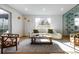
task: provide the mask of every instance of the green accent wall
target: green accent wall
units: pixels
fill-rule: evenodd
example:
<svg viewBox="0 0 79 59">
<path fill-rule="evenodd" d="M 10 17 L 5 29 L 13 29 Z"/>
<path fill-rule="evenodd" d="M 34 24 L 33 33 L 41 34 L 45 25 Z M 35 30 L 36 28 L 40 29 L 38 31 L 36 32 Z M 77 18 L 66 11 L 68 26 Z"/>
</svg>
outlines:
<svg viewBox="0 0 79 59">
<path fill-rule="evenodd" d="M 68 35 L 76 31 L 75 25 L 74 22 L 74 18 L 79 17 L 79 5 L 76 5 L 76 6 L 67 12 L 63 15 L 63 33 L 66 35 Z"/>
</svg>

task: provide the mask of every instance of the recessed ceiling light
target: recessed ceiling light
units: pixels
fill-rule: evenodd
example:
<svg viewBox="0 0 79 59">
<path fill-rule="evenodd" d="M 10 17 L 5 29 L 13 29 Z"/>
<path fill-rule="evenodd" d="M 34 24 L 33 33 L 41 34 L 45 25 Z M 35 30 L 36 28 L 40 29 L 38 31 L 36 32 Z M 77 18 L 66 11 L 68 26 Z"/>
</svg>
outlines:
<svg viewBox="0 0 79 59">
<path fill-rule="evenodd" d="M 65 10 L 63 9 L 65 8 L 61 8 L 61 11 Z"/>
<path fill-rule="evenodd" d="M 46 11 L 46 8 L 41 9 L 44 11 Z"/>
<path fill-rule="evenodd" d="M 25 11 L 28 11 L 28 8 L 25 8 Z"/>
</svg>

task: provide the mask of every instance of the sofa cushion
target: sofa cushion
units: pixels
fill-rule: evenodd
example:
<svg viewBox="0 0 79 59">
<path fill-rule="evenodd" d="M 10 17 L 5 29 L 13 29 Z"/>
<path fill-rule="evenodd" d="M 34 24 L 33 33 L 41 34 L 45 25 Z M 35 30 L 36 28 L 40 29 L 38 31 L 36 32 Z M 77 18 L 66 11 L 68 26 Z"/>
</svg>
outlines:
<svg viewBox="0 0 79 59">
<path fill-rule="evenodd" d="M 53 29 L 48 29 L 48 33 L 53 33 Z"/>
<path fill-rule="evenodd" d="M 39 33 L 47 33 L 47 29 L 38 29 Z"/>
</svg>

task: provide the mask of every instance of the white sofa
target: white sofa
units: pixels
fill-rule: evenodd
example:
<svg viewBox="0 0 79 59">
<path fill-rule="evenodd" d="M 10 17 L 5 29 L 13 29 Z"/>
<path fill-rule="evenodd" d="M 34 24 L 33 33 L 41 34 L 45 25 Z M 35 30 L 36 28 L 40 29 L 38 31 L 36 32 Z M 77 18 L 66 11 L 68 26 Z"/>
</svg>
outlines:
<svg viewBox="0 0 79 59">
<path fill-rule="evenodd" d="M 40 32 L 38 33 L 32 33 L 31 36 L 36 35 L 48 35 L 52 36 L 53 39 L 62 39 L 62 34 L 58 33 L 54 30 L 53 29 L 53 33 L 48 33 L 48 28 L 47 30 L 45 29 L 36 29 Z"/>
</svg>

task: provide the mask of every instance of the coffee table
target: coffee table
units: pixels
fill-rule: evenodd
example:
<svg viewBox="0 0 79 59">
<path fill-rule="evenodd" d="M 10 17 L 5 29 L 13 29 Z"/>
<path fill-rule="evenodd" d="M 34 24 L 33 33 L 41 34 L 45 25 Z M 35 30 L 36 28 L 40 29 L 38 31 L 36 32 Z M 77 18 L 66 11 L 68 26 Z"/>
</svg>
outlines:
<svg viewBox="0 0 79 59">
<path fill-rule="evenodd" d="M 48 44 L 52 44 L 52 41 L 53 37 L 51 36 L 46 35 L 44 36 L 31 36 L 31 44 L 42 44 L 43 43 Z M 39 39 L 47 39 L 51 42 L 39 42 L 41 43 L 35 41 Z"/>
</svg>

